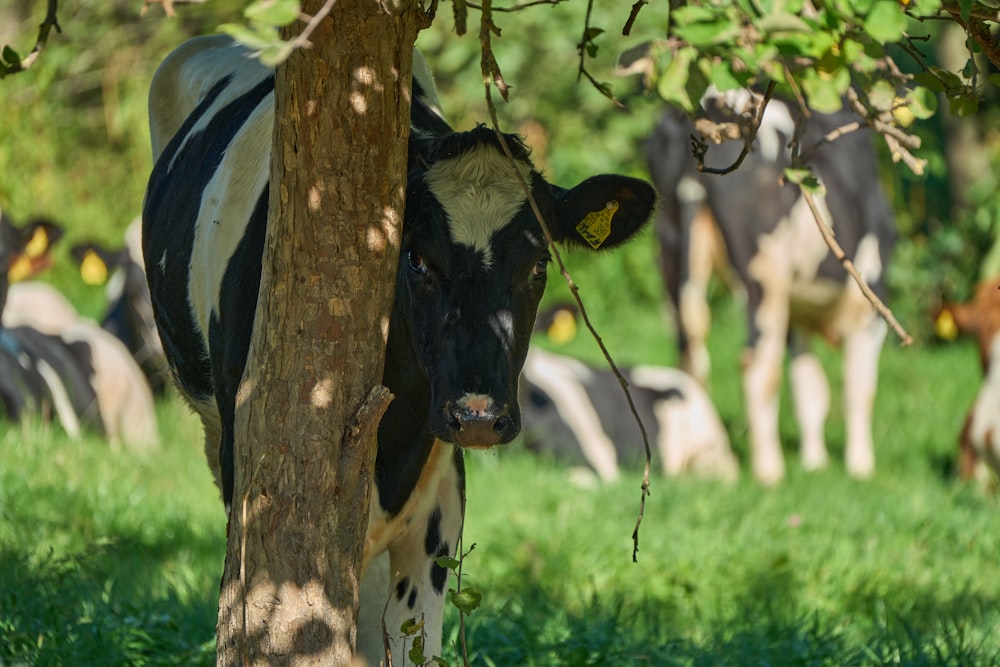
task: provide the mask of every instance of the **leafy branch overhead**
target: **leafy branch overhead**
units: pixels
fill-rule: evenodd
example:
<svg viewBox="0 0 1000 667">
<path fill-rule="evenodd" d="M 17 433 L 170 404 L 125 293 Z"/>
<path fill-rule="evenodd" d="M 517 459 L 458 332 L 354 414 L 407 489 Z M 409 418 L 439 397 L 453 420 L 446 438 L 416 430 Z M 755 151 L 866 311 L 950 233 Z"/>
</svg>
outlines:
<svg viewBox="0 0 1000 667">
<path fill-rule="evenodd" d="M 1000 50 L 987 25 L 1000 22 L 1000 11 L 984 2 L 935 0 L 849 0 L 845 2 L 794 0 L 782 3 L 757 3 L 746 0 L 722 0 L 718 2 L 681 5 L 671 11 L 666 36 L 622 64 L 645 72 L 648 84 L 665 100 L 693 115 L 709 85 L 723 92 L 744 88 L 764 89 L 771 81 L 777 84 L 778 94 L 797 101 L 802 109 L 829 113 L 840 109 L 846 99 L 866 122 L 888 139 L 893 156 L 919 173 L 924 166 L 908 152 L 916 143 L 904 129 L 916 118 L 928 118 L 936 112 L 938 93 L 945 94 L 953 114 L 966 115 L 976 112 L 984 85 L 1000 83 L 999 75 L 982 73 L 975 57 L 980 53 L 1000 68 Z M 923 50 L 937 21 L 954 21 L 969 33 L 970 58 L 963 72 L 952 72 L 932 64 Z"/>
<path fill-rule="evenodd" d="M 46 46 L 50 33 L 53 28 L 59 33 L 63 32 L 57 18 L 58 0 L 48 0 L 46 14 L 40 26 L 35 45 L 29 53 L 23 57 L 11 46 L 5 44 L 0 51 L 0 80 L 8 75 L 24 71 L 32 67 Z"/>
</svg>

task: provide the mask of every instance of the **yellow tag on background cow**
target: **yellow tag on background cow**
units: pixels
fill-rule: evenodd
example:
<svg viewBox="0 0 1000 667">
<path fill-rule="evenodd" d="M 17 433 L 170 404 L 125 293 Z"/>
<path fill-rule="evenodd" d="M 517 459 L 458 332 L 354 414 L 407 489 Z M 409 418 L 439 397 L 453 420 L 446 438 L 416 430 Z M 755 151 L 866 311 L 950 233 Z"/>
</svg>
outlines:
<svg viewBox="0 0 1000 667">
<path fill-rule="evenodd" d="M 943 310 L 936 319 L 935 324 L 935 331 L 938 336 L 945 340 L 954 340 L 958 335 L 958 329 L 952 313 L 947 310 Z"/>
<path fill-rule="evenodd" d="M 575 337 L 577 329 L 576 318 L 572 312 L 566 309 L 560 309 L 555 314 L 552 322 L 547 331 L 547 335 L 552 342 L 559 345 L 567 343 Z"/>
<path fill-rule="evenodd" d="M 28 243 L 26 244 L 24 254 L 29 258 L 36 259 L 42 256 L 49 248 L 49 239 L 44 227 L 37 227 Z"/>
<path fill-rule="evenodd" d="M 610 235 L 612 219 L 619 207 L 618 201 L 609 201 L 603 209 L 589 213 L 583 219 L 576 227 L 576 231 L 595 249 L 599 248 Z"/>
<path fill-rule="evenodd" d="M 87 250 L 80 264 L 80 270 L 81 276 L 85 283 L 92 285 L 102 285 L 107 279 L 107 268 L 106 264 L 94 250 Z"/>
<path fill-rule="evenodd" d="M 26 255 L 20 255 L 12 262 L 8 270 L 8 281 L 11 283 L 22 281 L 31 276 L 32 270 L 31 262 Z"/>
</svg>

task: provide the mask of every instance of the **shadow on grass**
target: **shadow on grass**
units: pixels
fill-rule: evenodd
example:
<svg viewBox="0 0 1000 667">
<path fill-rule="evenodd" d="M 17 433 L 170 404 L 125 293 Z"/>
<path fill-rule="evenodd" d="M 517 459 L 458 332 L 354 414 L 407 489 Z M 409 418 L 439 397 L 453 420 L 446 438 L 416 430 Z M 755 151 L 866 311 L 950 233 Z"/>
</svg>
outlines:
<svg viewBox="0 0 1000 667">
<path fill-rule="evenodd" d="M 218 582 L 207 582 L 197 567 L 206 559 L 220 559 L 225 544 L 198 536 L 180 518 L 163 524 L 162 539 L 132 534 L 106 535 L 81 550 L 60 557 L 51 552 L 40 557 L 37 545 L 0 545 L 0 664 L 51 665 L 213 665 Z M 26 520 L 22 507 L 16 520 Z"/>
<path fill-rule="evenodd" d="M 1000 614 L 1000 598 L 902 586 L 890 592 L 881 587 L 880 604 L 866 591 L 848 599 L 846 609 L 830 612 L 803 609 L 800 591 L 802 584 L 787 567 L 776 561 L 734 582 L 736 599 L 712 609 L 709 601 L 652 598 L 639 591 L 600 596 L 594 593 L 581 604 L 580 595 L 561 589 L 557 582 L 540 582 L 525 574 L 522 593 L 509 591 L 509 599 L 490 607 L 488 588 L 485 593 L 487 605 L 468 618 L 466 634 L 472 665 L 544 667 L 603 665 L 627 666 L 806 665 L 843 666 L 882 665 L 931 666 L 1000 665 L 1000 646 L 994 633 Z M 453 614 L 446 628 L 446 642 L 457 646 L 458 631 Z M 887 614 L 893 600 L 921 602 L 902 604 Z"/>
</svg>

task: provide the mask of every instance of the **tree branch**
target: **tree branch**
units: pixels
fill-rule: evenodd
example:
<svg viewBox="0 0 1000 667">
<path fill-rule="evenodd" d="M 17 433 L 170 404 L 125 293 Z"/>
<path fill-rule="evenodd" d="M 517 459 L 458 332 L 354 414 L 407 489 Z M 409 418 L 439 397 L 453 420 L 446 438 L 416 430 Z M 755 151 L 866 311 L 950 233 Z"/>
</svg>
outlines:
<svg viewBox="0 0 1000 667">
<path fill-rule="evenodd" d="M 29 69 L 34 65 L 47 43 L 50 33 L 53 28 L 59 33 L 63 32 L 57 18 L 58 0 L 48 0 L 46 15 L 39 27 L 39 33 L 32 51 L 25 58 L 20 58 L 14 50 L 5 45 L 0 56 L 0 78 Z"/>
<path fill-rule="evenodd" d="M 709 174 L 724 175 L 736 170 L 742 164 L 749 152 L 759 130 L 765 110 L 773 95 L 777 82 L 771 80 L 761 102 L 757 106 L 752 123 L 748 129 L 743 148 L 736 161 L 726 168 L 717 168 L 707 167 L 704 163 L 704 150 L 698 154 L 696 167 L 698 171 Z"/>
<path fill-rule="evenodd" d="M 880 315 L 899 337 L 903 346 L 911 345 L 914 339 L 903 329 L 890 310 L 870 288 L 853 263 L 836 240 L 829 224 L 823 217 L 817 205 L 813 194 L 802 187 L 801 192 L 815 219 L 819 230 L 828 246 L 835 257 L 842 264 L 858 285 L 864 295 Z"/>
<path fill-rule="evenodd" d="M 591 321 L 579 293 L 579 289 L 566 267 L 556 243 L 527 182 L 519 172 L 514 170 L 529 204 L 542 230 L 555 261 L 578 307 L 584 323 L 599 347 L 610 369 L 618 380 L 642 436 L 645 453 L 645 463 L 638 516 L 632 536 L 633 542 L 633 562 L 637 561 L 639 529 L 644 513 L 645 499 L 650 493 L 651 450 L 646 429 L 640 417 L 628 387 L 628 382 L 618 368 L 603 341 Z M 514 160 L 513 155 L 500 128 L 488 81 L 485 96 L 491 123 L 507 159 Z"/>
</svg>

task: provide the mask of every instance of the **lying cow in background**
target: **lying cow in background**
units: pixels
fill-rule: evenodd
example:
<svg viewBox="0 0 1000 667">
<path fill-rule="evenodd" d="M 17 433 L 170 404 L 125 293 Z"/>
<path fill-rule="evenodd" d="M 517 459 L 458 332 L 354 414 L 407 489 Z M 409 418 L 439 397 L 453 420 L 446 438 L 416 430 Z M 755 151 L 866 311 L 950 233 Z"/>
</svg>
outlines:
<svg viewBox="0 0 1000 667">
<path fill-rule="evenodd" d="M 978 343 L 984 377 L 978 394 L 967 416 L 959 439 L 960 449 L 959 470 L 963 478 L 983 478 L 982 462 L 1000 476 L 1000 277 L 980 282 L 973 299 L 966 303 L 944 303 L 936 315 L 935 326 L 938 335 L 946 339 L 955 339 L 959 334 L 974 337 Z"/>
<path fill-rule="evenodd" d="M 382 620 L 392 634 L 408 618 L 424 619 L 426 655 L 440 653 L 447 572 L 433 558 L 454 553 L 463 522 L 464 474 L 462 447 L 487 447 L 509 442 L 520 430 L 517 384 L 546 276 L 549 253 L 543 233 L 526 200 L 519 176 L 528 184 L 556 240 L 589 248 L 583 236 L 598 217 L 605 222 L 602 249 L 620 245 L 641 228 L 651 213 L 656 193 L 643 181 L 614 175 L 596 176 L 567 191 L 550 185 L 533 168 L 526 148 L 515 135 L 505 137 L 516 159 L 506 158 L 493 131 L 485 127 L 454 133 L 436 111 L 436 95 L 426 67 L 417 57 L 414 73 L 409 171 L 395 302 L 391 318 L 383 382 L 396 394 L 379 427 L 374 489 L 364 561 L 358 634 L 358 650 L 374 665 L 383 658 Z M 207 453 L 227 508 L 232 506 L 235 398 L 246 361 L 257 300 L 268 204 L 269 156 L 274 115 L 274 75 L 226 36 L 193 39 L 175 50 L 156 71 L 150 94 L 150 123 L 155 162 L 143 209 L 143 248 L 155 319 L 179 389 L 203 419 Z M 389 638 L 396 664 L 411 664 L 394 634 Z"/>
<path fill-rule="evenodd" d="M 100 325 L 123 342 L 141 368 L 154 394 L 162 395 L 167 385 L 169 372 L 161 342 L 156 330 L 142 256 L 141 239 L 141 219 L 136 219 L 126 230 L 124 247 L 114 250 L 93 242 L 76 244 L 71 250 L 71 254 L 78 264 L 84 281 L 93 285 L 106 283 L 107 309 Z"/>
<path fill-rule="evenodd" d="M 3 326 L 7 328 L 20 327 L 22 337 L 27 329 L 46 336 L 52 345 L 64 346 L 89 359 L 84 369 L 87 383 L 95 394 L 101 427 L 113 447 L 124 446 L 133 451 L 142 451 L 159 446 L 159 434 L 153 397 L 145 377 L 122 342 L 91 320 L 82 317 L 59 291 L 45 283 L 31 281 L 10 285 L 2 318 Z"/>
<path fill-rule="evenodd" d="M 609 368 L 594 368 L 570 357 L 532 347 L 528 352 L 521 380 L 522 419 L 525 445 L 529 449 L 565 463 L 588 466 L 602 482 L 612 481 L 619 476 L 619 463 L 641 469 L 646 459 L 641 432 L 626 399 L 618 377 Z M 687 373 L 673 368 L 649 366 L 620 369 L 628 384 L 633 403 L 646 431 L 654 461 L 658 453 L 663 472 L 670 477 L 688 473 L 698 477 L 736 481 L 740 465 L 731 450 L 728 436 L 715 408 L 705 390 Z M 573 308 L 558 307 L 539 316 L 538 321 L 553 339 L 568 327 L 576 328 Z"/>
<path fill-rule="evenodd" d="M 16 422 L 29 415 L 36 414 L 47 420 L 58 420 L 68 434 L 78 437 L 84 425 L 103 433 L 95 392 L 87 380 L 92 368 L 89 352 L 81 346 L 67 344 L 56 336 L 47 335 L 27 326 L 5 326 L 4 318 L 11 276 L 17 279 L 29 278 L 50 265 L 49 248 L 61 235 L 61 230 L 51 222 L 35 219 L 18 228 L 0 212 L 0 404 L 7 420 Z"/>
<path fill-rule="evenodd" d="M 829 405 L 829 386 L 818 360 L 809 352 L 809 334 L 817 334 L 844 349 L 844 396 L 847 427 L 845 459 L 848 472 L 857 477 L 869 477 L 874 469 L 871 417 L 877 382 L 878 359 L 887 327 L 827 247 L 797 186 L 781 182 L 797 121 L 803 123 L 802 145 L 808 148 L 832 131 L 856 119 L 846 112 L 830 115 L 816 113 L 800 121 L 791 105 L 773 99 L 767 107 L 754 147 L 740 168 L 724 177 L 698 172 L 691 150 L 692 121 L 679 111 L 668 111 L 657 126 L 648 146 L 648 165 L 663 202 L 657 222 L 667 290 L 675 307 L 683 367 L 704 383 L 708 378 L 706 281 L 708 252 L 698 245 L 698 238 L 707 238 L 705 223 L 714 223 L 722 234 L 731 267 L 746 293 L 749 336 L 742 370 L 754 475 L 762 484 L 775 484 L 784 477 L 785 467 L 778 431 L 778 403 L 786 345 L 791 353 L 790 372 L 801 435 L 802 465 L 807 469 L 822 468 L 828 460 L 823 429 Z M 826 187 L 826 195 L 816 197 L 841 246 L 879 297 L 885 299 L 884 273 L 895 236 L 893 216 L 880 186 L 870 132 L 855 130 L 818 149 L 809 162 Z M 710 167 L 728 167 L 742 150 L 741 140 L 710 147 L 705 162 Z M 722 118 L 709 99 L 705 113 L 715 121 Z"/>
</svg>

